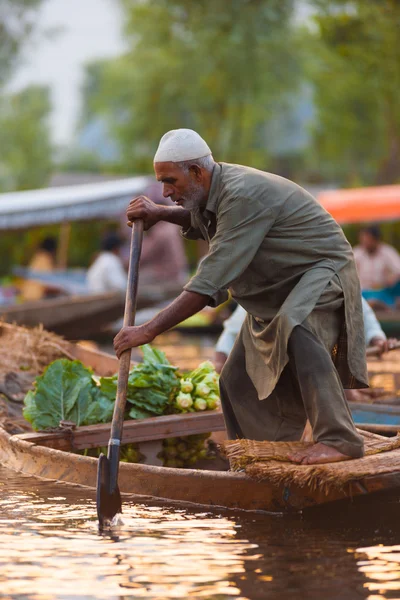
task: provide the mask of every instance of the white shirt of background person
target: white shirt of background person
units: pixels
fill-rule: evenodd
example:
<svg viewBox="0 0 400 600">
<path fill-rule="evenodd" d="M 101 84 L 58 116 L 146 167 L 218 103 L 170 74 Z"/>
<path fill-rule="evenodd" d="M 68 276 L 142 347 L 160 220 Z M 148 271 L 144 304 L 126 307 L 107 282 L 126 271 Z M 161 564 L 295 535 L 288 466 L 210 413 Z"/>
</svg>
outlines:
<svg viewBox="0 0 400 600">
<path fill-rule="evenodd" d="M 103 251 L 96 259 L 87 272 L 87 282 L 90 293 L 104 293 L 114 291 L 126 292 L 127 283 L 127 274 L 123 266 L 121 258 L 112 252 Z"/>
</svg>

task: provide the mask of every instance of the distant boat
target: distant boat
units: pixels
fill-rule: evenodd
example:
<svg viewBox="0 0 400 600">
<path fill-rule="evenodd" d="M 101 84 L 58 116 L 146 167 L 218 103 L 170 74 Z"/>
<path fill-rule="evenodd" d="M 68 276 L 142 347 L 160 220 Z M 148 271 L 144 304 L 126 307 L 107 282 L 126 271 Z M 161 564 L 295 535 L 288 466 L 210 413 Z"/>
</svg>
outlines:
<svg viewBox="0 0 400 600">
<path fill-rule="evenodd" d="M 34 326 L 41 324 L 48 330 L 62 335 L 68 339 L 82 339 L 98 333 L 109 324 L 123 316 L 125 295 L 118 292 L 111 292 L 104 294 L 63 296 L 18 304 L 12 305 L 0 306 L 0 318 L 9 323 L 15 323 L 21 325 Z M 181 290 L 181 286 L 175 285 L 164 287 L 157 285 L 139 286 L 137 305 L 138 309 L 150 307 L 174 298 Z"/>
</svg>

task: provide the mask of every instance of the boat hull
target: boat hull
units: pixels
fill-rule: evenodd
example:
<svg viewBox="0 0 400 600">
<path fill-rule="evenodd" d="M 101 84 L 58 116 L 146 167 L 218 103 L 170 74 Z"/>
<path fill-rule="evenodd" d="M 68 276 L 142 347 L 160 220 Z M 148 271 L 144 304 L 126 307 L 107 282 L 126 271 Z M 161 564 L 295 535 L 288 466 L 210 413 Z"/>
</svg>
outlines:
<svg viewBox="0 0 400 600">
<path fill-rule="evenodd" d="M 274 512 L 297 511 L 310 507 L 329 503 L 386 490 L 400 489 L 400 471 L 384 475 L 364 477 L 361 481 L 348 484 L 342 491 L 332 490 L 327 494 L 317 490 L 313 491 L 294 485 L 273 485 L 266 481 L 258 482 L 241 473 L 206 471 L 190 469 L 176 469 L 137 464 L 120 463 L 119 486 L 122 493 L 134 494 L 143 499 L 147 498 L 233 509 L 260 510 Z M 33 444 L 10 435 L 0 428 L 0 463 L 7 467 L 20 472 L 49 480 L 54 480 L 96 488 L 97 459 L 83 456 Z"/>
</svg>

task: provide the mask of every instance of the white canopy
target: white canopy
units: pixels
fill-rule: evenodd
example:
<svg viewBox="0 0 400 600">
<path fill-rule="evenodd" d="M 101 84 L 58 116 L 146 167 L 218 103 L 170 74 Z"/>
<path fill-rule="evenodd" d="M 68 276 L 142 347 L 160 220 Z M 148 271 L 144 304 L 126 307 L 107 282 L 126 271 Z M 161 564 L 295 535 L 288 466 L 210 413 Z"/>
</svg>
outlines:
<svg viewBox="0 0 400 600">
<path fill-rule="evenodd" d="M 0 194 L 0 230 L 21 229 L 49 224 L 84 220 L 105 219 L 119 216 L 127 206 L 130 200 L 135 196 L 145 192 L 147 187 L 154 182 L 154 178 L 142 176 L 125 179 L 63 187 L 58 187 Z"/>
</svg>

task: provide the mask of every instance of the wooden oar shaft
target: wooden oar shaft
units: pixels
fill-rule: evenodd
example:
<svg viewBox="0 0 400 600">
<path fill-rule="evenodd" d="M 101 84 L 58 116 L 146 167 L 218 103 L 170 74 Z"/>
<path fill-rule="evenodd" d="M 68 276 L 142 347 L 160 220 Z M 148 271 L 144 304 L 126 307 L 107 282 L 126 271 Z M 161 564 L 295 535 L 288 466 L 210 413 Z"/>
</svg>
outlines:
<svg viewBox="0 0 400 600">
<path fill-rule="evenodd" d="M 111 482 L 110 488 L 113 490 L 117 482 L 118 470 L 119 448 L 122 436 L 123 423 L 126 403 L 131 354 L 131 349 L 127 349 L 122 354 L 120 358 L 118 376 L 117 391 L 111 428 L 108 457 L 113 463 L 110 470 Z M 143 220 L 138 220 L 133 223 L 130 251 L 130 255 L 124 317 L 124 326 L 133 326 L 135 321 L 137 291 L 139 275 L 139 264 L 141 253 L 143 234 Z M 116 454 L 118 458 L 114 458 Z M 115 453 L 113 449 L 117 450 Z"/>
</svg>

